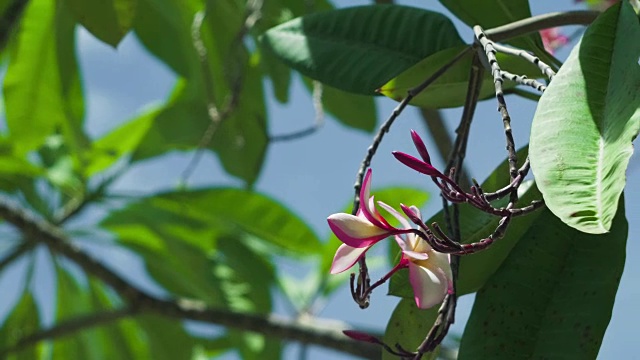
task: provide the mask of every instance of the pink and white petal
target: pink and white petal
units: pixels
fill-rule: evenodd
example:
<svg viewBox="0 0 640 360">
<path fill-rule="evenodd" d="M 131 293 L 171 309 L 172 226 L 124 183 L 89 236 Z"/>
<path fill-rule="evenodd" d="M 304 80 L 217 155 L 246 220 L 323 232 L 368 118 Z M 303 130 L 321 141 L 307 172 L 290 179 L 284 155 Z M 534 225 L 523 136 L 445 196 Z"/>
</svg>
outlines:
<svg viewBox="0 0 640 360">
<path fill-rule="evenodd" d="M 352 267 L 359 259 L 370 247 L 359 248 L 355 248 L 347 245 L 343 243 L 337 250 L 332 263 L 330 271 L 331 274 L 337 274 L 345 271 Z"/>
<path fill-rule="evenodd" d="M 365 175 L 360 193 L 360 199 L 361 203 L 364 202 L 368 201 L 370 194 L 371 179 L 372 175 L 372 171 L 373 170 L 369 169 Z"/>
<path fill-rule="evenodd" d="M 440 269 L 443 275 L 446 279 L 451 288 L 453 284 L 453 277 L 451 268 L 450 263 L 450 255 L 434 251 L 429 251 L 429 263 L 433 270 L 436 268 Z"/>
<path fill-rule="evenodd" d="M 432 271 L 430 268 L 422 265 L 428 263 L 428 260 L 421 260 L 423 261 L 409 262 L 409 279 L 414 292 L 414 297 L 417 307 L 423 309 L 428 309 L 442 302 L 448 290 L 448 285 L 441 273 Z"/>
<path fill-rule="evenodd" d="M 408 240 L 405 240 L 404 237 L 409 236 L 412 234 L 408 234 L 403 236 L 401 235 L 395 235 L 394 238 L 397 243 L 401 249 L 403 251 L 407 250 L 411 250 L 411 248 L 409 246 Z"/>
<path fill-rule="evenodd" d="M 425 260 L 429 259 L 429 254 L 421 252 L 417 252 L 412 250 L 405 250 L 407 251 L 403 251 L 403 252 L 408 258 L 416 260 Z"/>
<path fill-rule="evenodd" d="M 350 246 L 358 248 L 369 246 L 391 235 L 388 231 L 379 228 L 370 223 L 368 220 L 361 217 L 343 213 L 337 213 L 329 216 L 327 220 L 330 228 L 337 237 L 344 243 Z"/>
<path fill-rule="evenodd" d="M 381 201 L 378 201 L 378 204 L 390 214 L 396 218 L 400 223 L 401 224 L 401 228 L 406 229 L 410 229 L 411 227 L 410 223 L 409 223 L 405 217 L 392 207 L 385 203 Z"/>
<path fill-rule="evenodd" d="M 376 220 L 371 222 L 375 224 L 375 225 L 389 230 L 394 229 L 387 221 L 378 211 L 375 205 L 375 197 L 371 195 L 368 202 L 368 206 L 369 214 Z"/>
</svg>

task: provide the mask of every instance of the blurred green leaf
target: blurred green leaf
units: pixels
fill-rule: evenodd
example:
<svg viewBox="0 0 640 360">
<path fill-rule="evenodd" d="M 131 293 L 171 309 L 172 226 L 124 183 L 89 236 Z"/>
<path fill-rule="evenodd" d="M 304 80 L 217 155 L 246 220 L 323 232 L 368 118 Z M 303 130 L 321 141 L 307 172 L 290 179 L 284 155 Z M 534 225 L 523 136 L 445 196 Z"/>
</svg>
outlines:
<svg viewBox="0 0 640 360">
<path fill-rule="evenodd" d="M 217 153 L 225 170 L 232 175 L 242 178 L 250 185 L 257 179 L 264 159 L 267 143 L 266 111 L 259 65 L 249 62 L 248 52 L 243 42 L 236 40 L 236 32 L 240 32 L 243 22 L 243 11 L 235 2 L 207 2 L 207 15 L 202 25 L 201 34 L 202 45 L 206 48 L 206 62 L 202 63 L 195 49 L 192 37 L 192 22 L 197 12 L 201 10 L 201 4 L 196 1 L 177 2 L 172 0 L 140 0 L 139 13 L 152 14 L 153 16 L 137 16 L 135 26 L 136 34 L 148 50 L 185 79 L 179 85 L 170 104 L 157 115 L 152 126 L 133 156 L 134 162 L 174 150 L 193 150 L 203 145 Z M 213 125 L 211 115 L 215 108 L 220 116 Z M 208 132 L 210 136 L 208 143 L 202 142 Z"/>
<path fill-rule="evenodd" d="M 486 29 L 497 27 L 519 20 L 531 17 L 531 13 L 528 0 L 494 0 L 486 1 L 464 0 L 440 0 L 440 3 L 466 24 L 471 27 L 479 25 Z M 544 48 L 540 34 L 537 31 L 532 33 L 518 37 L 506 42 L 517 47 L 534 52 L 539 57 L 550 65 L 558 65 L 561 63 L 547 52 Z"/>
<path fill-rule="evenodd" d="M 443 49 L 463 44 L 461 39 L 451 21 L 444 15 L 426 10 L 394 5 L 381 5 L 377 6 L 363 6 L 316 13 L 292 20 L 267 31 L 261 39 L 263 47 L 270 50 L 292 68 L 313 79 L 342 90 L 365 95 L 373 95 L 376 89 L 392 78 L 417 63 L 422 59 Z"/>
<path fill-rule="evenodd" d="M 585 33 L 579 45 L 574 48 L 565 63 L 542 96 L 533 119 L 531 134 L 531 166 L 548 208 L 565 223 L 581 231 L 594 234 L 607 233 L 618 208 L 617 202 L 626 183 L 626 170 L 633 151 L 633 142 L 640 129 L 640 67 L 638 61 L 640 54 L 640 25 L 636 14 L 630 4 L 625 1 L 618 3 L 597 18 Z"/>
<path fill-rule="evenodd" d="M 112 46 L 116 47 L 118 44 L 131 28 L 135 13 L 137 0 L 66 0 L 71 11 L 79 23 L 83 25 L 89 32 L 102 41 Z"/>
<path fill-rule="evenodd" d="M 190 359 L 195 351 L 194 347 L 197 345 L 197 341 L 186 332 L 182 324 L 179 320 L 156 315 L 144 315 L 137 318 L 138 323 L 145 333 L 145 343 L 150 352 L 149 359 L 160 360 Z"/>
<path fill-rule="evenodd" d="M 384 338 L 384 342 L 392 346 L 399 344 L 402 348 L 410 351 L 417 348 L 425 338 L 434 323 L 437 316 L 438 308 L 436 307 L 427 310 L 417 309 L 414 299 L 401 299 L 395 308 L 388 322 Z M 383 351 L 382 359 L 397 359 L 398 357 L 387 352 Z M 422 359 L 435 359 L 434 353 L 424 355 Z"/>
<path fill-rule="evenodd" d="M 56 265 L 57 293 L 56 297 L 55 320 L 57 323 L 65 321 L 80 315 L 85 315 L 91 312 L 91 307 L 88 297 L 88 292 L 84 291 L 80 283 L 65 269 L 58 265 Z M 83 332 L 76 336 L 62 337 L 53 342 L 52 351 L 52 358 L 57 359 L 89 359 L 98 356 L 97 349 L 90 344 L 93 342 L 93 334 L 89 332 Z"/>
<path fill-rule="evenodd" d="M 72 148 L 80 149 L 88 145 L 88 140 L 82 130 L 82 122 L 84 113 L 81 87 L 74 50 L 74 31 L 73 22 L 61 7 L 57 8 L 53 2 L 46 0 L 33 0 L 29 4 L 21 21 L 21 26 L 10 46 L 10 61 L 4 81 L 4 93 L 7 123 L 11 140 L 19 154 L 23 154 L 38 147 L 44 140 L 56 130 L 61 130 Z"/>
<path fill-rule="evenodd" d="M 585 234 L 567 226 L 546 209 L 516 246 L 500 268 L 477 294 L 474 306 L 463 336 L 460 349 L 460 359 L 479 358 L 495 359 L 536 358 L 596 359 L 611 314 L 617 289 L 624 266 L 628 225 L 624 215 L 624 201 L 622 200 L 610 232 L 602 235 Z"/>
<path fill-rule="evenodd" d="M 0 350 L 6 349 L 16 344 L 19 340 L 40 330 L 40 315 L 36 305 L 34 296 L 27 290 L 25 290 L 17 303 L 5 319 L 0 330 Z M 37 359 L 42 351 L 42 344 L 35 344 L 8 356 L 5 360 L 26 360 Z"/>
<path fill-rule="evenodd" d="M 171 192 L 152 196 L 129 205 L 124 209 L 112 212 L 100 225 L 122 236 L 128 232 L 128 237 L 141 237 L 140 241 L 145 241 L 145 233 L 154 228 L 178 234 L 182 232 L 186 235 L 194 231 L 203 231 L 210 234 L 223 232 L 232 234 L 237 232 L 251 234 L 275 249 L 291 254 L 310 255 L 320 252 L 322 246 L 312 229 L 286 207 L 262 194 L 233 188 L 211 188 L 198 190 Z M 207 238 L 184 236 L 184 239 L 192 243 L 196 241 L 204 242 L 204 249 L 211 250 L 211 242 Z M 157 246 L 162 246 L 160 237 Z"/>
</svg>

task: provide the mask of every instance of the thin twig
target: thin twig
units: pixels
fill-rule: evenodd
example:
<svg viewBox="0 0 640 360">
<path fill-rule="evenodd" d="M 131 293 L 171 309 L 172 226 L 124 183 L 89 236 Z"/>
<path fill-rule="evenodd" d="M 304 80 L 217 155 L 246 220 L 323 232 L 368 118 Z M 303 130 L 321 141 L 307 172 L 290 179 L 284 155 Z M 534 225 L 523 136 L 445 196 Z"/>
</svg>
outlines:
<svg viewBox="0 0 640 360">
<path fill-rule="evenodd" d="M 268 141 L 272 142 L 296 140 L 310 135 L 314 133 L 322 127 L 324 123 L 324 110 L 322 102 L 323 86 L 319 81 L 313 81 L 312 101 L 315 112 L 314 124 L 310 127 L 293 133 L 270 136 Z"/>
<path fill-rule="evenodd" d="M 264 316 L 259 314 L 237 313 L 226 309 L 210 308 L 199 301 L 175 299 L 164 299 L 153 296 L 141 290 L 88 254 L 71 243 L 62 229 L 44 220 L 35 218 L 32 214 L 0 198 L 0 216 L 20 230 L 24 235 L 44 244 L 53 251 L 62 255 L 79 265 L 87 274 L 91 274 L 111 287 L 131 307 L 145 311 L 153 312 L 163 316 L 200 321 L 246 331 L 257 332 L 269 337 L 321 346 L 352 354 L 369 358 L 379 358 L 381 350 L 372 344 L 356 342 L 342 334 L 341 330 L 346 325 L 334 326 L 318 325 L 323 321 L 316 318 L 317 322 L 302 322 L 288 319 L 275 315 Z"/>
<path fill-rule="evenodd" d="M 205 149 L 209 146 L 222 122 L 229 117 L 238 106 L 243 83 L 243 72 L 235 70 L 232 74 L 230 84 L 230 93 L 221 109 L 218 108 L 216 96 L 214 91 L 212 71 L 210 67 L 207 48 L 202 39 L 201 33 L 203 21 L 207 15 L 207 7 L 206 9 L 195 14 L 192 24 L 191 31 L 192 42 L 197 54 L 201 69 L 206 100 L 207 114 L 210 121 L 208 126 L 200 140 L 198 147 L 181 176 L 181 182 L 186 184 L 189 178 L 197 167 L 204 153 Z M 244 46 L 243 39 L 246 34 L 262 16 L 262 0 L 247 2 L 247 9 L 243 23 L 230 47 L 232 53 Z M 228 63 L 237 66 L 238 59 L 229 59 Z"/>
<path fill-rule="evenodd" d="M 410 89 L 406 97 L 402 100 L 383 124 L 378 131 L 364 158 L 358 171 L 354 187 L 355 193 L 352 214 L 356 215 L 360 204 L 359 194 L 364 175 L 384 136 L 390 129 L 394 122 L 413 98 L 421 92 L 428 86 L 435 81 L 472 50 L 472 47 L 467 47 L 423 82 L 414 88 Z M 353 274 L 351 280 L 352 296 L 361 308 L 365 308 L 369 306 L 369 297 L 371 293 L 368 290 L 370 283 L 370 279 L 366 264 L 366 258 L 364 255 L 358 260 L 359 268 L 359 273 L 356 287 L 353 286 L 354 280 Z"/>
<path fill-rule="evenodd" d="M 544 75 L 551 81 L 556 74 L 550 66 L 544 62 L 534 55 L 524 50 L 515 48 L 497 43 L 492 43 L 495 50 L 502 53 L 514 56 L 520 57 L 532 64 L 538 67 L 543 75 Z"/>
<path fill-rule="evenodd" d="M 454 146 L 449 158 L 445 173 L 450 173 L 453 169 L 462 168 L 465 158 L 470 126 L 473 119 L 481 88 L 484 70 L 479 61 L 478 55 L 474 53 L 463 113 L 458 127 L 456 131 L 457 135 Z M 458 256 L 451 255 L 451 265 L 453 277 L 453 292 L 446 296 L 438 313 L 437 319 L 422 343 L 418 347 L 413 360 L 420 360 L 425 353 L 432 351 L 441 343 L 455 319 L 455 312 L 457 301 L 456 284 L 457 280 L 459 260 Z M 443 196 L 443 208 L 447 226 L 455 241 L 460 243 L 460 220 L 458 204 L 453 203 L 453 216 L 450 216 L 448 209 L 449 207 L 447 199 Z M 459 173 L 455 171 L 453 180 L 459 182 L 460 177 Z"/>
</svg>

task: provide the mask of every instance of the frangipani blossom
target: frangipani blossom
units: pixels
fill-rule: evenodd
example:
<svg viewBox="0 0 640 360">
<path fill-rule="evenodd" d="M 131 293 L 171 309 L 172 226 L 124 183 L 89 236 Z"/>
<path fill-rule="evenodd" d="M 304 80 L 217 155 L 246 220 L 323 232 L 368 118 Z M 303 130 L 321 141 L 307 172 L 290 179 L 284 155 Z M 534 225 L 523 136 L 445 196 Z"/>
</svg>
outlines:
<svg viewBox="0 0 640 360">
<path fill-rule="evenodd" d="M 545 48 L 550 54 L 554 54 L 555 50 L 565 45 L 569 42 L 569 38 L 565 35 L 560 32 L 559 28 L 555 27 L 554 28 L 550 28 L 539 31 Z"/>
<path fill-rule="evenodd" d="M 370 196 L 371 176 L 372 172 L 370 170 L 366 173 L 360 193 L 360 201 L 361 205 L 356 215 L 340 213 L 330 215 L 327 220 L 330 228 L 334 233 L 344 244 L 339 247 L 336 253 L 331 269 L 332 274 L 340 273 L 348 269 L 355 264 L 362 255 L 372 246 L 376 243 L 390 236 L 413 231 L 410 227 L 403 229 L 398 229 L 390 225 L 379 212 L 376 207 L 374 197 Z M 377 202 L 381 205 L 385 203 Z"/>
<path fill-rule="evenodd" d="M 395 239 L 402 251 L 402 256 L 400 263 L 404 263 L 409 269 L 409 279 L 412 286 L 417 307 L 423 309 L 429 308 L 442 302 L 445 296 L 453 291 L 453 277 L 450 265 L 450 255 L 438 252 L 434 250 L 423 240 L 413 233 L 405 233 L 407 234 L 396 235 Z M 411 213 L 412 217 L 419 219 L 421 218 L 420 211 L 414 205 L 408 208 L 403 205 L 403 210 Z M 405 218 L 395 211 L 391 212 L 401 223 L 404 226 L 410 226 Z"/>
<path fill-rule="evenodd" d="M 402 250 L 402 256 L 400 261 L 383 279 L 387 279 L 394 273 L 400 269 L 409 267 L 410 282 L 414 291 L 414 297 L 418 307 L 424 309 L 429 308 L 441 302 L 447 294 L 452 291 L 452 275 L 449 255 L 437 252 L 415 233 L 416 232 L 404 216 L 390 206 L 382 202 L 377 204 L 400 221 L 401 228 L 392 227 L 376 208 L 374 198 L 369 196 L 371 177 L 370 169 L 366 174 L 360 196 L 362 205 L 356 216 L 342 213 L 329 216 L 328 221 L 331 228 L 338 238 L 344 243 L 338 248 L 331 267 L 331 273 L 335 274 L 348 270 L 376 243 L 389 236 L 394 235 L 396 241 Z M 421 219 L 419 210 L 415 207 L 408 208 L 403 205 L 403 210 L 413 219 Z M 428 158 L 425 147 L 420 156 Z"/>
</svg>

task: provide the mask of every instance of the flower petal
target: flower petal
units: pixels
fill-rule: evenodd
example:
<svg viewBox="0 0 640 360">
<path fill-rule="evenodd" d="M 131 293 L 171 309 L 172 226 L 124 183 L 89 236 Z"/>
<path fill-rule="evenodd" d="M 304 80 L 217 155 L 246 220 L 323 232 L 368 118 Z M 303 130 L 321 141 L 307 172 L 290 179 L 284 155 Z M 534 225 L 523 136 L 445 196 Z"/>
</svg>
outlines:
<svg viewBox="0 0 640 360">
<path fill-rule="evenodd" d="M 384 209 L 398 220 L 402 226 L 403 229 L 409 229 L 412 227 L 411 226 L 405 217 L 404 217 L 396 210 L 392 207 L 385 203 L 381 201 L 378 201 L 378 204 Z"/>
<path fill-rule="evenodd" d="M 349 246 L 343 243 L 337 250 L 332 263 L 330 271 L 331 274 L 337 274 L 345 271 L 352 267 L 359 259 L 370 247 L 356 248 Z"/>
<path fill-rule="evenodd" d="M 422 260 L 409 262 L 409 279 L 412 286 L 417 307 L 423 309 L 428 309 L 442 302 L 449 289 L 446 278 L 442 272 L 437 270 L 434 271 L 429 264 L 429 260 Z"/>
<path fill-rule="evenodd" d="M 374 225 L 365 218 L 344 213 L 337 213 L 329 216 L 327 220 L 330 228 L 339 239 L 344 243 L 350 246 L 358 248 L 366 247 L 391 235 L 389 231 L 380 228 Z"/>
<path fill-rule="evenodd" d="M 429 154 L 425 145 L 423 141 L 420 137 L 415 130 L 411 130 L 411 136 L 415 146 L 422 159 L 428 164 L 431 164 L 431 162 Z"/>
<path fill-rule="evenodd" d="M 408 257 L 412 259 L 419 260 L 425 260 L 429 259 L 429 254 L 424 252 L 419 252 L 410 250 L 406 250 L 402 252 Z"/>
<path fill-rule="evenodd" d="M 402 152 L 394 151 L 392 153 L 396 159 L 405 165 L 421 173 L 431 176 L 442 178 L 445 176 L 442 173 L 429 164 L 412 156 Z"/>
</svg>

